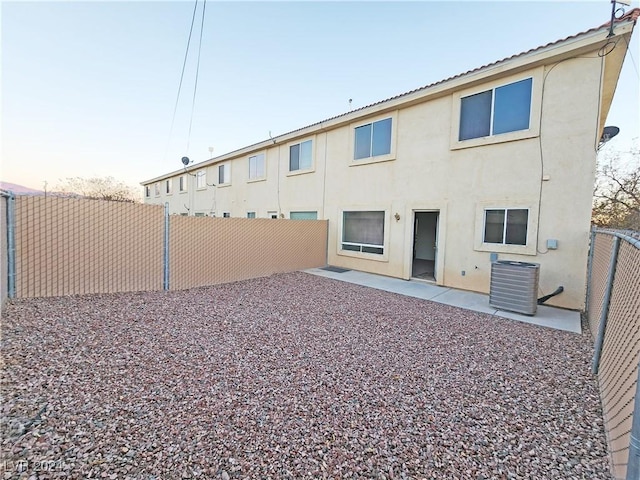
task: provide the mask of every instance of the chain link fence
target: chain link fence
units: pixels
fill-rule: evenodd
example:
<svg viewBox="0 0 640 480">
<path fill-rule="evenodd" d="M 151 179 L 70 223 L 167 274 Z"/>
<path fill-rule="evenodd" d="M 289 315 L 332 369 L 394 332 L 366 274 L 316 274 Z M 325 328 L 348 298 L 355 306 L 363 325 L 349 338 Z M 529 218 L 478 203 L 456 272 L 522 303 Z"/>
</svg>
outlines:
<svg viewBox="0 0 640 480">
<path fill-rule="evenodd" d="M 598 376 L 605 426 L 610 451 L 613 475 L 619 479 L 638 480 L 640 476 L 640 394 L 639 371 L 640 353 L 640 240 L 626 234 L 611 231 L 595 230 L 592 235 L 590 267 L 588 279 L 589 291 L 587 315 L 590 329 L 595 339 L 593 370 Z"/>
<path fill-rule="evenodd" d="M 6 285 L 9 297 L 23 298 L 188 288 L 240 280 L 325 265 L 327 248 L 327 221 L 209 218 L 170 216 L 162 206 L 49 196 L 10 196 L 3 198 L 6 202 L 3 226 L 9 249 L 14 255 L 8 255 Z"/>
<path fill-rule="evenodd" d="M 297 220 L 191 217 L 171 216 L 170 221 L 169 260 L 169 288 L 173 290 L 235 281 L 325 265 L 327 249 L 327 221 Z"/>
</svg>

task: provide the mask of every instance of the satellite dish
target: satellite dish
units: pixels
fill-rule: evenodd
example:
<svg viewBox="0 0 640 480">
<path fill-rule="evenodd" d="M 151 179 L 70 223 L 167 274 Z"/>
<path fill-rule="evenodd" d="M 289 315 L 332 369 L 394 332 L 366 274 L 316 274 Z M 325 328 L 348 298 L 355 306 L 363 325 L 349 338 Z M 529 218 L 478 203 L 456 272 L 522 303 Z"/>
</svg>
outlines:
<svg viewBox="0 0 640 480">
<path fill-rule="evenodd" d="M 187 166 L 190 162 L 189 158 L 185 156 L 181 158 L 181 160 L 184 166 Z"/>
<path fill-rule="evenodd" d="M 604 127 L 602 136 L 599 143 L 603 144 L 607 142 L 617 135 L 620 131 L 619 127 L 613 126 L 608 126 Z"/>
</svg>

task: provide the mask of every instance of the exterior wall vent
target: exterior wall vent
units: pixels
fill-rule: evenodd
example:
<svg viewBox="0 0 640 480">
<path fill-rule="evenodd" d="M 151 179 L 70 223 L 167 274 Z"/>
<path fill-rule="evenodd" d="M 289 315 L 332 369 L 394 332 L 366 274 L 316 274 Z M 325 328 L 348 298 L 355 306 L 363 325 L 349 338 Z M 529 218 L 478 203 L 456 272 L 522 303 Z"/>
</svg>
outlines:
<svg viewBox="0 0 640 480">
<path fill-rule="evenodd" d="M 511 261 L 498 261 L 491 264 L 490 295 L 489 304 L 498 309 L 511 311 L 528 315 L 535 315 L 537 308 L 537 299 L 539 275 L 539 264 Z"/>
</svg>

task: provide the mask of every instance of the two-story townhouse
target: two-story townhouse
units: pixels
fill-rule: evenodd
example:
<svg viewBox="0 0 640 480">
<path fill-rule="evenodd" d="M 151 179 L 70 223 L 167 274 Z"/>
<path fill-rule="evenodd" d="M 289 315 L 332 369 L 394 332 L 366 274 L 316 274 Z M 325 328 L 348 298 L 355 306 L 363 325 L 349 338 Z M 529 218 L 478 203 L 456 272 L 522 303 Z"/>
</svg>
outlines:
<svg viewBox="0 0 640 480">
<path fill-rule="evenodd" d="M 500 259 L 539 263 L 541 296 L 562 285 L 565 291 L 548 303 L 578 310 L 584 306 L 591 208 L 597 149 L 639 10 L 635 9 L 615 22 L 612 36 L 607 24 L 412 91 L 143 182 L 147 203 L 168 203 L 172 214 L 300 219 L 325 219 L 329 221 L 328 261 L 332 265 L 406 279 L 415 277 L 432 279 L 436 284 L 482 292 L 489 291 L 491 262 Z"/>
</svg>

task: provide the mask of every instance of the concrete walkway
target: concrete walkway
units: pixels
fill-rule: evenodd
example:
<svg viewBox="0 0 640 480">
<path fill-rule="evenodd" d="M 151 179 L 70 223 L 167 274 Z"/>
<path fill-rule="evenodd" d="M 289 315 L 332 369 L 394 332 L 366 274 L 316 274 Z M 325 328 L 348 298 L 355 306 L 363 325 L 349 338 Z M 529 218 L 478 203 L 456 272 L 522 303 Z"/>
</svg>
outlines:
<svg viewBox="0 0 640 480">
<path fill-rule="evenodd" d="M 537 306 L 537 313 L 533 316 L 529 316 L 497 309 L 489 305 L 489 296 L 485 294 L 460 290 L 441 286 L 418 280 L 405 280 L 351 270 L 340 273 L 317 268 L 305 270 L 307 273 L 387 291 L 481 312 L 509 319 L 575 333 L 581 333 L 581 320 L 579 312 L 542 305 Z"/>
</svg>

